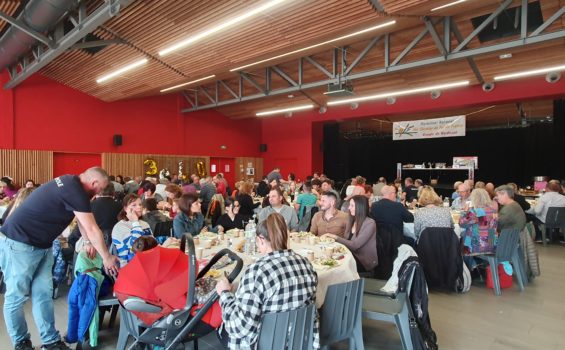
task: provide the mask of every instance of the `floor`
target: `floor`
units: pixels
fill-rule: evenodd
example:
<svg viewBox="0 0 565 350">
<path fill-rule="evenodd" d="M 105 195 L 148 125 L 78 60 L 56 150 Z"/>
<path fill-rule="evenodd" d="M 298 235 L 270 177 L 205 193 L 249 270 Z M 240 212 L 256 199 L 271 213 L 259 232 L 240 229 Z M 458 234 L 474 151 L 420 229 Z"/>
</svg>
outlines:
<svg viewBox="0 0 565 350">
<path fill-rule="evenodd" d="M 493 291 L 479 284 L 474 284 L 469 293 L 462 295 L 431 292 L 429 308 L 433 328 L 437 334 L 440 349 L 479 349 L 492 350 L 515 349 L 565 349 L 565 304 L 563 300 L 565 288 L 565 246 L 551 245 L 544 247 L 538 244 L 542 275 L 520 292 L 516 286 L 503 290 L 502 296 L 495 297 Z M 390 350 L 401 349 L 399 337 L 394 326 L 380 322 L 364 320 L 363 325 L 365 349 L 383 349 Z M 105 327 L 100 333 L 98 350 L 114 349 L 118 330 L 109 330 Z M 65 296 L 55 300 L 57 326 L 60 331 L 66 330 L 67 310 Z M 199 341 L 199 350 L 218 349 L 219 345 L 213 334 Z M 0 349 L 9 349 L 11 346 L 5 330 L 3 316 L 0 315 Z M 34 344 L 40 345 L 28 302 L 26 313 Z M 348 349 L 346 342 L 332 347 L 336 349 Z M 4 298 L 0 295 L 0 306 Z"/>
</svg>

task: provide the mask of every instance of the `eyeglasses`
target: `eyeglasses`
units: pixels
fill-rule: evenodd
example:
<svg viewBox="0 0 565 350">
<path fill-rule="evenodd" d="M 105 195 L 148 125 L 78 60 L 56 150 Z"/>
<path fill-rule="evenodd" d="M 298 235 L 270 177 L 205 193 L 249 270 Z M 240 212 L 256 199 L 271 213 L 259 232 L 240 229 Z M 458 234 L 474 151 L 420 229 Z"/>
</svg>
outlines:
<svg viewBox="0 0 565 350">
<path fill-rule="evenodd" d="M 234 208 L 236 208 L 240 207 L 240 205 L 233 205 Z"/>
</svg>

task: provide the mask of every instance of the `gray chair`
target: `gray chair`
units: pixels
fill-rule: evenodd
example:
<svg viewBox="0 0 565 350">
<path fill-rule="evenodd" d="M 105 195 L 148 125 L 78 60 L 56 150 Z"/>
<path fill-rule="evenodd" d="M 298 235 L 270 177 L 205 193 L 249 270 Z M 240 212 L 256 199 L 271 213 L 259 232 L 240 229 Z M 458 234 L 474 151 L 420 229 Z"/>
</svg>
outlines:
<svg viewBox="0 0 565 350">
<path fill-rule="evenodd" d="M 285 312 L 265 314 L 262 319 L 260 333 L 258 341 L 258 350 L 299 350 L 303 349 L 308 350 L 313 348 L 313 336 L 315 313 L 315 304 L 311 304 L 298 309 Z"/>
<path fill-rule="evenodd" d="M 499 236 L 495 254 L 484 254 L 474 256 L 488 262 L 490 267 L 494 288 L 495 295 L 499 296 L 501 295 L 500 282 L 498 272 L 498 265 L 500 262 L 507 261 L 511 262 L 513 267 L 513 273 L 516 277 L 520 290 L 524 290 L 524 283 L 523 276 L 525 276 L 524 270 L 525 270 L 523 254 L 521 254 L 519 249 L 520 245 L 520 230 L 514 230 L 506 229 L 501 232 Z"/>
<path fill-rule="evenodd" d="M 355 349 L 360 350 L 364 349 L 362 333 L 362 320 L 361 315 L 363 299 L 364 279 L 359 279 L 354 281 L 329 286 L 326 295 L 323 306 L 320 312 L 320 341 L 322 348 L 328 350 L 330 344 L 336 343 L 345 339 L 349 339 L 349 349 Z"/>
<path fill-rule="evenodd" d="M 544 247 L 547 243 L 546 237 L 547 229 L 561 229 L 565 234 L 565 207 L 549 207 L 547 213 L 546 218 L 546 222 L 540 226 L 542 237 Z M 551 239 L 551 232 L 550 237 Z"/>
<path fill-rule="evenodd" d="M 393 297 L 380 292 L 380 289 L 388 282 L 384 280 L 369 279 L 365 279 L 362 317 L 368 319 L 391 323 L 395 324 L 399 333 L 402 346 L 404 350 L 412 350 L 413 346 L 410 331 L 409 312 L 408 307 L 410 307 L 408 301 L 412 284 L 413 274 L 412 269 L 406 290 L 403 292 L 399 292 Z"/>
</svg>

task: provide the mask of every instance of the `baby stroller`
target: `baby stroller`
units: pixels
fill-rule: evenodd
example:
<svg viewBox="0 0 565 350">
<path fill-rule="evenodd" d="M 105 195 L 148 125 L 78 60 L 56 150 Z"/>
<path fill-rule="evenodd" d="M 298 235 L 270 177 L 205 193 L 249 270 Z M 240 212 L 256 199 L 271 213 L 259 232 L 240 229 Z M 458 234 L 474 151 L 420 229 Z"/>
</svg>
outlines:
<svg viewBox="0 0 565 350">
<path fill-rule="evenodd" d="M 185 234 L 182 238 L 180 250 L 158 247 L 139 253 L 121 270 L 114 287 L 114 292 L 122 306 L 120 332 L 117 349 L 125 349 L 128 338 L 132 337 L 136 340 L 129 346 L 129 350 L 139 345 L 159 346 L 165 349 L 175 349 L 178 345 L 193 341 L 215 330 L 221 323 L 221 310 L 217 302 L 218 296 L 214 291 L 202 305 L 195 305 L 195 289 L 196 281 L 204 276 L 222 257 L 227 256 L 237 264 L 227 279 L 231 282 L 240 274 L 244 262 L 232 251 L 224 249 L 217 253 L 197 275 L 197 264 L 193 239 L 190 234 Z M 188 249 L 188 256 L 184 253 L 186 245 Z"/>
</svg>

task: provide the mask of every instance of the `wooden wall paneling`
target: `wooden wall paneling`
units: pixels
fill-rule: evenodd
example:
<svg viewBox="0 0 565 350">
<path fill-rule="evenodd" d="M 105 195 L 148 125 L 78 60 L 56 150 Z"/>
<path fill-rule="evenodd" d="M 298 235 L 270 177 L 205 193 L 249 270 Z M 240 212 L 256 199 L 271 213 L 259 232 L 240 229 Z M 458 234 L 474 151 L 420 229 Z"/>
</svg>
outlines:
<svg viewBox="0 0 565 350">
<path fill-rule="evenodd" d="M 107 170 L 109 174 L 116 175 L 131 176 L 144 176 L 142 177 L 150 176 L 146 174 L 147 167 L 144 165 L 144 161 L 150 159 L 155 161 L 158 172 L 165 168 L 172 174 L 178 174 L 178 162 L 183 160 L 183 174 L 187 176 L 197 172 L 196 164 L 200 161 L 204 162 L 205 169 L 209 168 L 209 157 L 203 156 L 179 155 L 136 154 L 114 153 L 104 153 L 102 156 L 102 166 Z"/>
<path fill-rule="evenodd" d="M 243 157 L 238 157 L 235 159 L 236 175 L 236 181 L 249 180 L 253 179 L 255 182 L 260 181 L 263 175 L 263 158 Z M 247 169 L 249 164 L 251 164 L 254 170 L 254 175 L 247 175 Z"/>
<path fill-rule="evenodd" d="M 40 184 L 50 181 L 53 176 L 53 152 L 49 151 L 21 150 L 14 150 L 0 149 L 0 176 L 10 176 L 18 185 L 23 186 L 27 179 L 31 179 Z"/>
</svg>

